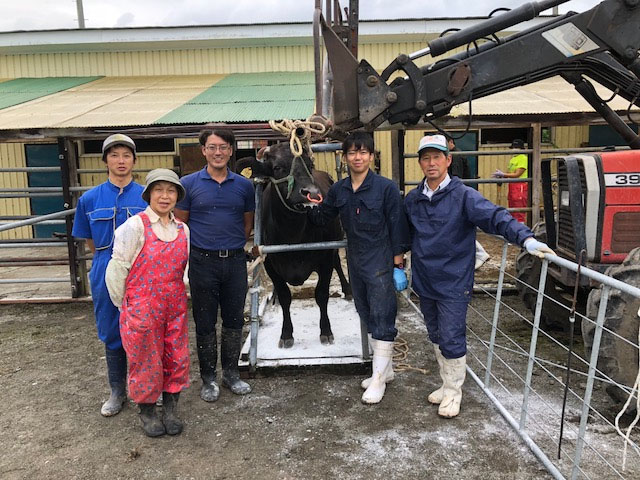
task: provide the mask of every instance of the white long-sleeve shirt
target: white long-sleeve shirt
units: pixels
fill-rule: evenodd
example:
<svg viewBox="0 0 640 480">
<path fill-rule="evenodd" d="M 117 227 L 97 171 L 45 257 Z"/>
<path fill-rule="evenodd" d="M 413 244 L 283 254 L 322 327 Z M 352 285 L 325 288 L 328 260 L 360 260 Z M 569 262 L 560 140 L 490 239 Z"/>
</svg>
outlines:
<svg viewBox="0 0 640 480">
<path fill-rule="evenodd" d="M 112 257 L 108 264 L 106 271 L 106 285 L 111 299 L 115 306 L 121 308 L 126 288 L 126 279 L 132 266 L 142 249 L 145 242 L 143 222 L 139 214 L 131 217 L 116 230 Z M 165 242 L 175 241 L 178 236 L 178 222 L 171 212 L 170 221 L 165 225 L 151 207 L 147 207 L 144 212 L 149 218 L 152 230 L 159 239 Z M 188 226 L 182 222 L 186 237 L 188 252 L 190 247 L 190 234 Z M 188 282 L 188 264 L 183 277 L 186 286 Z"/>
</svg>

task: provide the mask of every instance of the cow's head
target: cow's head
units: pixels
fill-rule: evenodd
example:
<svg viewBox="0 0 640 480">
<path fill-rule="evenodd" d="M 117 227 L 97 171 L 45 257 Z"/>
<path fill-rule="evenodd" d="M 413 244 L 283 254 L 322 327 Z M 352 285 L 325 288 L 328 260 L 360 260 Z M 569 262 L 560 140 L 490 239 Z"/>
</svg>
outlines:
<svg viewBox="0 0 640 480">
<path fill-rule="evenodd" d="M 305 205 L 310 206 L 316 205 L 322 198 L 320 191 L 314 182 L 313 175 L 313 164 L 307 152 L 303 153 L 302 157 L 294 157 L 288 143 L 280 143 L 266 148 L 261 153 L 261 159 L 251 162 L 253 177 L 269 178 L 272 189 L 277 189 L 280 200 L 289 208 L 302 211 Z"/>
</svg>

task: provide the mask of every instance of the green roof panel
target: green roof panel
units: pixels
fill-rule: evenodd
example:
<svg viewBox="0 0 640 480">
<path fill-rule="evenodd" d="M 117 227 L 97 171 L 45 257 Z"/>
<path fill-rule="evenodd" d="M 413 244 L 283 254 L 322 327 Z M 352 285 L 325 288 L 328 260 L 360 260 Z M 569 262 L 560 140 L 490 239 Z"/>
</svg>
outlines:
<svg viewBox="0 0 640 480">
<path fill-rule="evenodd" d="M 215 104 L 238 103 L 269 101 L 272 100 L 281 101 L 290 100 L 313 99 L 315 92 L 314 85 L 254 85 L 256 86 L 220 87 L 206 90 L 196 97 L 188 102 L 188 104 Z"/>
<path fill-rule="evenodd" d="M 164 124 L 181 124 L 214 122 L 227 123 L 256 122 L 265 122 L 269 120 L 294 119 L 305 119 L 313 113 L 314 103 L 313 99 L 298 101 L 283 101 L 257 102 L 242 104 L 232 103 L 215 105 L 211 104 L 186 104 L 160 119 L 155 123 Z M 269 117 L 265 112 L 270 112 Z"/>
<path fill-rule="evenodd" d="M 305 119 L 313 113 L 315 100 L 314 76 L 312 72 L 269 72 L 267 73 L 233 74 L 226 77 L 185 104 L 168 113 L 154 123 L 161 124 L 173 124 L 219 122 L 265 122 L 269 120 L 292 119 Z"/>
<path fill-rule="evenodd" d="M 314 76 L 313 72 L 262 72 L 264 73 L 231 74 L 219 81 L 216 85 L 222 87 L 230 86 L 234 87 L 276 85 L 292 85 L 301 84 L 314 85 Z"/>
<path fill-rule="evenodd" d="M 17 78 L 0 83 L 0 109 L 16 105 L 61 91 L 99 79 L 99 76 L 91 77 L 56 77 L 34 78 Z"/>
</svg>

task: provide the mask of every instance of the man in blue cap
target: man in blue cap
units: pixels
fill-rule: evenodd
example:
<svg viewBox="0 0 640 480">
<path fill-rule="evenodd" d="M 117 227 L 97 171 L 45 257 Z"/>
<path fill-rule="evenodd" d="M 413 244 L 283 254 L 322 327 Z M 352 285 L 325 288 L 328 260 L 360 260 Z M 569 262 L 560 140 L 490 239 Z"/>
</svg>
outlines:
<svg viewBox="0 0 640 480">
<path fill-rule="evenodd" d="M 102 405 L 101 414 L 108 417 L 119 413 L 126 399 L 126 384 L 127 362 L 120 336 L 118 308 L 111 302 L 105 282 L 105 272 L 112 255 L 114 231 L 130 217 L 144 210 L 148 204 L 142 199 L 143 186 L 133 182 L 133 169 L 136 159 L 136 146 L 131 138 L 122 134 L 114 134 L 104 140 L 102 148 L 102 160 L 107 165 L 108 180 L 84 193 L 78 200 L 72 233 L 74 237 L 86 239 L 87 245 L 94 255 L 89 276 L 98 336 L 105 345 L 106 360 L 111 391 L 109 399 Z"/>
<path fill-rule="evenodd" d="M 458 177 L 450 177 L 446 171 L 451 162 L 446 138 L 442 135 L 427 135 L 421 139 L 418 148 L 419 164 L 425 176 L 422 182 L 405 196 L 405 208 L 410 226 L 412 242 L 411 252 L 412 285 L 419 298 L 429 337 L 433 343 L 443 385 L 428 396 L 428 402 L 439 405 L 438 415 L 449 418 L 459 415 L 462 392 L 462 386 L 466 373 L 466 313 L 473 289 L 476 227 L 488 233 L 501 235 L 512 243 L 523 246 L 529 253 L 543 257 L 545 253 L 554 253 L 547 245 L 536 240 L 532 231 L 512 217 L 507 210 L 492 203 L 474 189 L 464 185 Z"/>
</svg>

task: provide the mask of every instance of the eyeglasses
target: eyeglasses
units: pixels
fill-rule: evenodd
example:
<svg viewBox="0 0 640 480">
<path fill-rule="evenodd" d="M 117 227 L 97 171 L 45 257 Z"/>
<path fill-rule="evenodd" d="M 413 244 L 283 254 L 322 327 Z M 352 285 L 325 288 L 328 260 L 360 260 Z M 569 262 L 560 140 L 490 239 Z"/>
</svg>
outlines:
<svg viewBox="0 0 640 480">
<path fill-rule="evenodd" d="M 208 152 L 215 153 L 213 152 L 219 151 L 223 153 L 227 152 L 230 148 L 230 146 L 228 145 L 209 145 L 205 146 L 205 148 Z"/>
<path fill-rule="evenodd" d="M 345 154 L 349 157 L 353 157 L 359 154 L 363 156 L 369 155 L 372 152 L 370 152 L 366 149 L 362 149 L 358 150 L 348 150 Z"/>
</svg>

